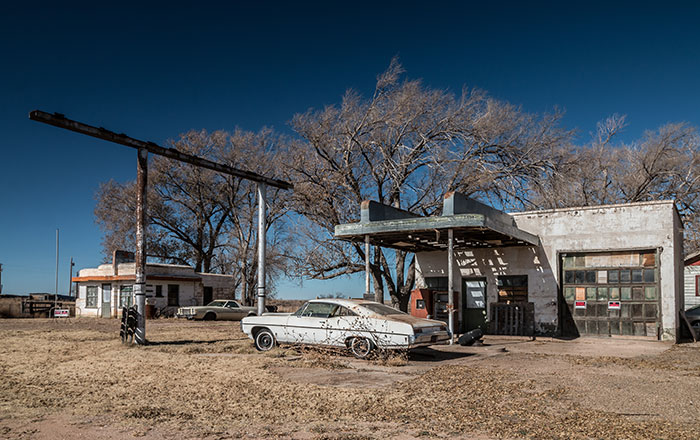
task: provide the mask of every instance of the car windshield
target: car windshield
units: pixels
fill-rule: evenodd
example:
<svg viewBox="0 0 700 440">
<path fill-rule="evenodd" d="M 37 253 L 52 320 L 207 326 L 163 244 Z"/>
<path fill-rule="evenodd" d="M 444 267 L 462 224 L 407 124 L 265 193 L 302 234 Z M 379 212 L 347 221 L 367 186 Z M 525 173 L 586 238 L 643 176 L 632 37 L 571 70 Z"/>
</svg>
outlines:
<svg viewBox="0 0 700 440">
<path fill-rule="evenodd" d="M 383 316 L 392 315 L 398 315 L 407 314 L 403 312 L 383 304 L 373 303 L 364 303 L 359 305 L 370 310 L 375 313 Z"/>
<path fill-rule="evenodd" d="M 210 303 L 206 305 L 208 306 L 212 306 L 221 307 L 225 306 L 226 302 L 227 301 L 213 301 Z"/>
</svg>

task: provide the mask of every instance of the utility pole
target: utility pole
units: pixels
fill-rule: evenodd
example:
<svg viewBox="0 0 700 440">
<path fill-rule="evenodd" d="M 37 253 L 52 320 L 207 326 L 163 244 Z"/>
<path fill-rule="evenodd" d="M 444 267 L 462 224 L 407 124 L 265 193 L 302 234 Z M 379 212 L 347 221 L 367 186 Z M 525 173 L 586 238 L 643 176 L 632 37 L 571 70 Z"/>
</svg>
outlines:
<svg viewBox="0 0 700 440">
<path fill-rule="evenodd" d="M 2 294 L 2 288 L 3 290 L 2 281 L 2 265 L 0 262 L 0 294 Z"/>
<path fill-rule="evenodd" d="M 55 285 L 54 308 L 54 314 L 57 307 L 58 284 L 58 279 L 59 257 L 59 230 L 57 227 L 56 232 L 56 260 L 55 281 Z"/>
<path fill-rule="evenodd" d="M 154 154 L 233 176 L 253 181 L 258 183 L 259 222 L 258 229 L 259 239 L 258 252 L 258 311 L 260 315 L 265 309 L 265 229 L 265 185 L 287 190 L 292 189 L 294 185 L 285 181 L 267 177 L 250 171 L 244 170 L 178 151 L 173 148 L 166 148 L 153 143 L 132 138 L 122 133 L 117 133 L 69 119 L 58 113 L 51 114 L 36 109 L 29 114 L 29 119 L 100 139 L 138 149 L 137 174 L 137 203 L 136 216 L 137 226 L 136 279 L 134 290 L 136 299 L 138 316 L 135 343 L 146 344 L 145 321 L 145 291 L 146 275 L 145 271 L 146 255 L 145 249 L 147 164 L 148 153 Z"/>
<path fill-rule="evenodd" d="M 70 263 L 69 282 L 68 296 L 72 296 L 72 278 L 73 268 L 75 264 L 73 261 L 73 259 L 71 256 Z"/>
</svg>

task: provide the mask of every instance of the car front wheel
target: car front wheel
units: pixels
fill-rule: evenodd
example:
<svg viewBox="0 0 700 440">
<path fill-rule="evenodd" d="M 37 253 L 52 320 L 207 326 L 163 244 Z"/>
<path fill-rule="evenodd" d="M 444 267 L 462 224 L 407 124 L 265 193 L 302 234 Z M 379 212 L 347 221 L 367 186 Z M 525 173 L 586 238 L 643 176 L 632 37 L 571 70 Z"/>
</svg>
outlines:
<svg viewBox="0 0 700 440">
<path fill-rule="evenodd" d="M 368 357 L 373 347 L 371 341 L 365 338 L 355 337 L 350 340 L 349 345 L 350 350 L 355 357 L 360 359 L 364 359 Z"/>
<path fill-rule="evenodd" d="M 273 333 L 268 329 L 262 329 L 257 333 L 254 341 L 256 349 L 260 351 L 269 351 L 274 347 L 275 343 L 275 339 Z"/>
</svg>

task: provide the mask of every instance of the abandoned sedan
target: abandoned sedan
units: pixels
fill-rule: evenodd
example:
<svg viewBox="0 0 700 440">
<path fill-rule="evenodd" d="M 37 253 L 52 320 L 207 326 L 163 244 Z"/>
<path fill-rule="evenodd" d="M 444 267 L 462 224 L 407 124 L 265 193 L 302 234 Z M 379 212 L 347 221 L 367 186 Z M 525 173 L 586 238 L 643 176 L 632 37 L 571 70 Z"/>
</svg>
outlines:
<svg viewBox="0 0 700 440">
<path fill-rule="evenodd" d="M 347 347 L 357 358 L 365 358 L 375 349 L 408 349 L 420 346 L 448 343 L 450 336 L 444 322 L 414 317 L 380 303 L 362 300 L 336 299 L 321 299 L 307 302 L 293 314 L 278 313 L 244 318 L 241 322 L 242 329 L 254 342 L 257 350 L 266 351 L 274 347 L 276 343 L 294 343 L 341 347 Z"/>
<path fill-rule="evenodd" d="M 179 308 L 176 314 L 178 318 L 211 320 L 240 320 L 247 316 L 252 316 L 256 315 L 256 307 L 244 306 L 233 300 L 216 300 L 204 306 L 184 307 Z"/>
</svg>

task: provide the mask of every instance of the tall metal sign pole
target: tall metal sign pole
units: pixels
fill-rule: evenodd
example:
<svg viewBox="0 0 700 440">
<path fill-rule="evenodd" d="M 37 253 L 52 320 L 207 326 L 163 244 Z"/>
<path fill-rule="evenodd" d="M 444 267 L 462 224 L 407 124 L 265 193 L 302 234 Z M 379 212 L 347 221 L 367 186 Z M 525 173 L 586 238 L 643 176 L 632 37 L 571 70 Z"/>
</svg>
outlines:
<svg viewBox="0 0 700 440">
<path fill-rule="evenodd" d="M 264 183 L 258 183 L 257 187 L 258 197 L 258 268 L 257 291 L 257 313 L 259 317 L 264 313 L 265 309 L 266 285 L 265 256 L 266 230 L 266 189 Z"/>
<path fill-rule="evenodd" d="M 145 317 L 146 259 L 145 243 L 146 233 L 146 198 L 148 153 L 154 154 L 237 177 L 253 181 L 258 183 L 259 220 L 258 231 L 258 314 L 262 314 L 265 309 L 265 249 L 266 245 L 265 204 L 265 185 L 283 189 L 292 189 L 293 185 L 288 182 L 271 178 L 185 153 L 172 148 L 165 148 L 154 143 L 132 138 L 122 133 L 117 133 L 71 120 L 60 114 L 33 110 L 28 117 L 33 120 L 101 139 L 133 148 L 138 149 L 137 176 L 137 208 L 136 212 L 137 222 L 136 279 L 134 290 L 138 314 L 138 319 L 135 340 L 137 344 L 146 344 Z"/>
</svg>

